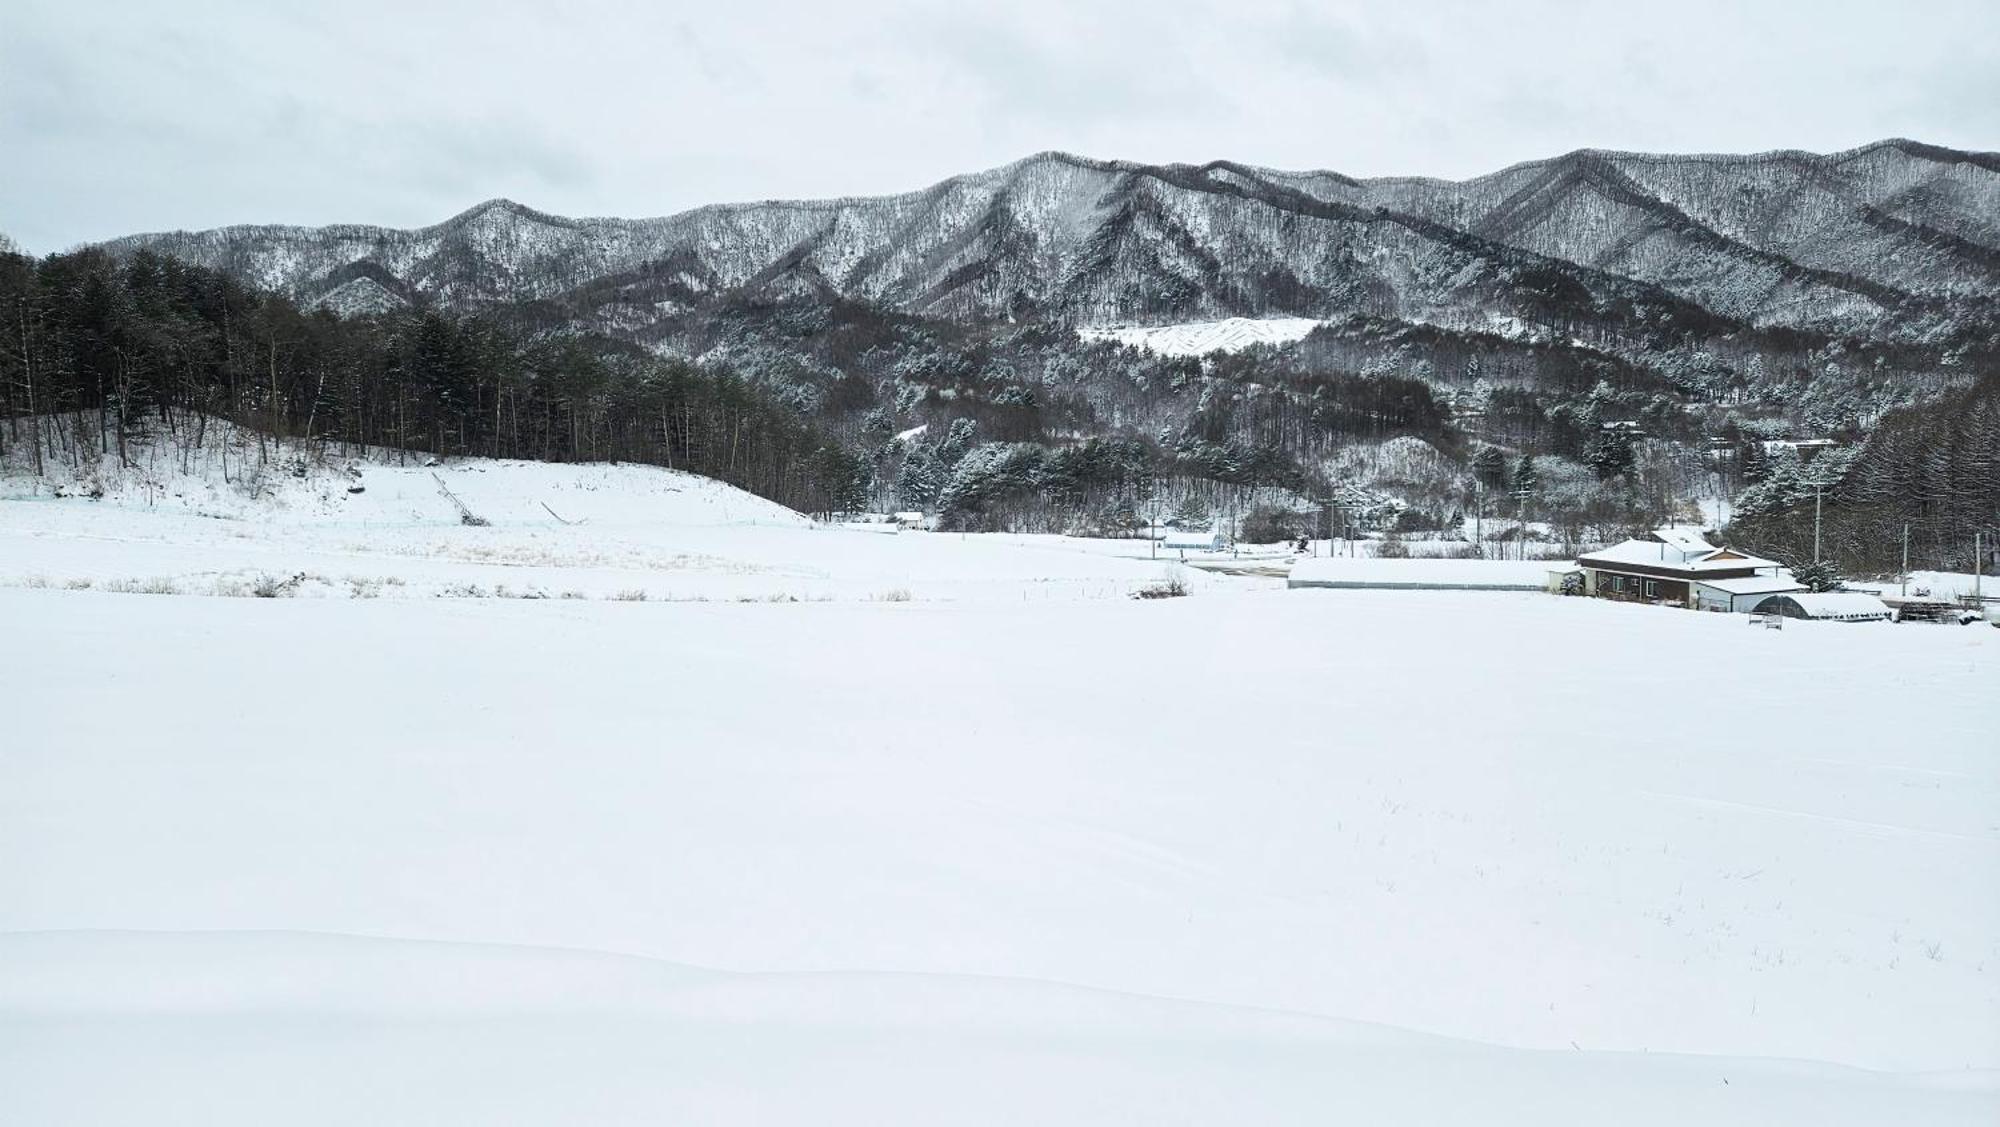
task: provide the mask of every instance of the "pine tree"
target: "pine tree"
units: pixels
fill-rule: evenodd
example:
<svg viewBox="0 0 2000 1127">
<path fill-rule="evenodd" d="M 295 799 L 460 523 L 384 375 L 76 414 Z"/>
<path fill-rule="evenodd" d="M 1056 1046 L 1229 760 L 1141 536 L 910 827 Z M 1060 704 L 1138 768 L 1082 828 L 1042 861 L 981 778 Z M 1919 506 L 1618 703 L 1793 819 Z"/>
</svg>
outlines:
<svg viewBox="0 0 2000 1127">
<path fill-rule="evenodd" d="M 1739 448 L 1739 463 L 1742 477 L 1745 482 L 1753 484 L 1762 482 L 1769 473 L 1769 459 L 1765 452 L 1763 441 L 1754 437 L 1743 440 Z"/>
<path fill-rule="evenodd" d="M 955 466 L 972 447 L 977 424 L 972 418 L 960 417 L 953 420 L 946 436 L 939 444 L 937 450 L 938 461 L 946 467 Z"/>
<path fill-rule="evenodd" d="M 1540 477 L 1532 456 L 1523 455 L 1516 467 L 1512 477 L 1510 492 L 1515 498 L 1524 501 L 1533 497 L 1540 490 Z"/>
<path fill-rule="evenodd" d="M 1636 462 L 1632 434 L 1621 426 L 1600 427 L 1591 438 L 1584 452 L 1584 461 L 1601 480 L 1609 480 L 1629 471 Z"/>
<path fill-rule="evenodd" d="M 1208 527 L 1211 522 L 1210 509 L 1205 499 L 1199 495 L 1191 494 L 1182 500 L 1175 511 L 1172 522 L 1184 528 L 1195 529 Z"/>
<path fill-rule="evenodd" d="M 897 491 L 901 507 L 911 511 L 930 512 L 937 507 L 944 482 L 944 472 L 931 448 L 921 445 L 911 451 L 904 462 L 897 480 Z"/>
<path fill-rule="evenodd" d="M 1768 509 L 1781 510 L 1790 508 L 1809 492 L 1806 484 L 1803 464 L 1796 449 L 1790 446 L 1780 447 L 1777 454 L 1771 457 L 1762 487 L 1766 496 L 1766 505 Z"/>
<path fill-rule="evenodd" d="M 1844 578 L 1834 561 L 1830 558 L 1815 562 L 1806 563 L 1792 569 L 1794 578 L 1811 592 L 1824 592 L 1838 590 L 1843 586 Z"/>
<path fill-rule="evenodd" d="M 1498 489 L 1503 487 L 1507 480 L 1507 469 L 1505 455 L 1497 446 L 1487 445 L 1481 447 L 1472 460 L 1472 467 L 1474 474 L 1484 486 L 1490 489 Z"/>
</svg>

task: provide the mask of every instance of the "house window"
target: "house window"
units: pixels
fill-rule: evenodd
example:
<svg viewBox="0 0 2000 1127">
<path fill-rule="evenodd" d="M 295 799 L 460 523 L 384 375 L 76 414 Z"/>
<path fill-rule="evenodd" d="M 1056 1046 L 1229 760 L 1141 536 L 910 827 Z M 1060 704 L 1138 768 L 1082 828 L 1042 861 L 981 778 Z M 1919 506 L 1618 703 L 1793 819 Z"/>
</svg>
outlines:
<svg viewBox="0 0 2000 1127">
<path fill-rule="evenodd" d="M 1659 598 L 1659 586 L 1658 581 L 1649 579 L 1645 581 L 1645 595 L 1649 598 Z"/>
</svg>

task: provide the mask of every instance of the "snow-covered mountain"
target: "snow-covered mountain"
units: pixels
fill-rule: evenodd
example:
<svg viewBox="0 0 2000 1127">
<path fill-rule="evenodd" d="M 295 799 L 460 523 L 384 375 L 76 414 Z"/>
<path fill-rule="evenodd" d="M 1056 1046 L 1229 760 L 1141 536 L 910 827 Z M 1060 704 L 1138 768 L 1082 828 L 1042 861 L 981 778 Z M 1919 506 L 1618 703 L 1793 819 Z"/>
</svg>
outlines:
<svg viewBox="0 0 2000 1127">
<path fill-rule="evenodd" d="M 642 339 L 661 321 L 725 292 L 829 295 L 950 319 L 1044 318 L 1077 325 L 1146 325 L 1245 317 L 1323 318 L 1358 312 L 1474 329 L 1506 316 L 1561 329 L 1632 336 L 1648 326 L 1705 319 L 1876 336 L 1919 337 L 1973 315 L 2000 290 L 2000 154 L 1966 152 L 1892 139 L 1842 153 L 1671 156 L 1581 151 L 1463 181 L 1349 178 L 1332 172 L 1285 172 L 1228 163 L 1156 166 L 1046 153 L 899 196 L 712 206 L 656 219 L 567 219 L 496 199 L 429 228 L 251 226 L 126 237 L 109 245 L 122 253 L 147 247 L 346 311 L 385 309 L 424 296 L 459 309 L 530 300 L 556 302 L 570 317 Z"/>
</svg>

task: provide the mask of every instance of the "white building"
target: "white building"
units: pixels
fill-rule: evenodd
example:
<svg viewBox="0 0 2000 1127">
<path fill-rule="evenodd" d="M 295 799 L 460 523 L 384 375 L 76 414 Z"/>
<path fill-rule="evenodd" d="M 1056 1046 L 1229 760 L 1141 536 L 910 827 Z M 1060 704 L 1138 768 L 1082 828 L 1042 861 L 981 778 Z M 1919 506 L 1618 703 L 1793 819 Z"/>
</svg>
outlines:
<svg viewBox="0 0 2000 1127">
<path fill-rule="evenodd" d="M 1195 531 L 1168 530 L 1162 540 L 1162 547 L 1170 551 L 1189 552 L 1215 552 L 1224 550 L 1226 546 L 1224 538 L 1219 529 L 1212 528 L 1207 530 Z"/>
<path fill-rule="evenodd" d="M 1868 593 L 1847 591 L 1814 593 L 1800 592 L 1765 597 L 1752 608 L 1756 613 L 1775 614 L 1789 618 L 1850 622 L 1887 621 L 1892 617 L 1890 609 L 1879 597 Z"/>
<path fill-rule="evenodd" d="M 1805 587 L 1794 579 L 1789 571 L 1780 568 L 1775 574 L 1733 578 L 1698 578 L 1693 581 L 1694 609 L 1726 612 L 1747 612 L 1759 602 L 1774 595 L 1806 591 Z"/>
</svg>

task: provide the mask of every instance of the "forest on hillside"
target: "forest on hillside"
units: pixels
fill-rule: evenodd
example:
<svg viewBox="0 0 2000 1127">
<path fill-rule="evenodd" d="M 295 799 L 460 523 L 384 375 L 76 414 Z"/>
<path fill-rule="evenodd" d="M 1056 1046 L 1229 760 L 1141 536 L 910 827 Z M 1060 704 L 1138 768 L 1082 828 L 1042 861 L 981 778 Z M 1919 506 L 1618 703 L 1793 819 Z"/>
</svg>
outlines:
<svg viewBox="0 0 2000 1127">
<path fill-rule="evenodd" d="M 1974 547 L 1983 537 L 1987 569 L 2000 559 L 2000 416 L 2000 370 L 1932 401 L 1887 412 L 1856 448 L 1806 464 L 1788 451 L 1753 468 L 1754 482 L 1739 497 L 1730 532 L 1746 546 L 1798 566 L 1822 556 L 1850 575 L 1884 576 L 1901 572 L 1905 548 L 1914 567 L 1966 571 L 1975 567 Z"/>
<path fill-rule="evenodd" d="M 1324 533 L 1329 516 L 1349 526 L 1453 538 L 1468 517 L 1528 519 L 1567 546 L 1616 538 L 1666 519 L 1698 519 L 1745 487 L 1731 534 L 1794 558 L 1801 500 L 1819 489 L 1829 550 L 1855 568 L 1880 569 L 1884 530 L 1911 520 L 1920 550 L 1939 563 L 1996 511 L 1992 378 L 1907 378 L 1908 358 L 1883 347 L 1746 336 L 1722 350 L 1693 349 L 1634 359 L 1573 346 L 1357 315 L 1321 326 L 1298 344 L 1187 358 L 1081 338 L 1059 325 L 943 322 L 825 296 L 781 299 L 725 294 L 659 340 L 635 341 L 577 329 L 564 311 L 534 302 L 461 313 L 425 306 L 343 316 L 248 287 L 225 274 L 141 250 L 123 257 L 89 249 L 40 259 L 0 252 L 0 447 L 28 446 L 31 463 L 121 457 L 134 429 L 153 425 L 197 437 L 210 418 L 335 451 L 370 446 L 447 456 L 646 462 L 710 475 L 810 513 L 921 508 L 949 528 L 1127 534 L 1154 519 L 1199 527 L 1222 521 L 1251 540 Z M 1804 434 L 1834 437 L 1846 448 L 1810 469 L 1763 457 L 1763 443 Z"/>
<path fill-rule="evenodd" d="M 858 460 L 804 416 L 727 370 L 698 369 L 601 337 L 564 333 L 527 335 L 491 319 L 421 310 L 347 319 L 243 286 L 224 274 L 144 252 L 120 260 L 96 249 L 36 259 L 0 254 L 0 340 L 0 443 L 27 445 L 33 466 L 58 458 L 76 464 L 125 453 L 126 436 L 145 423 L 198 433 L 210 418 L 229 420 L 265 435 L 343 447 L 379 446 L 446 456 L 647 462 L 713 476 L 811 513 L 851 506 L 860 482 Z"/>
</svg>

